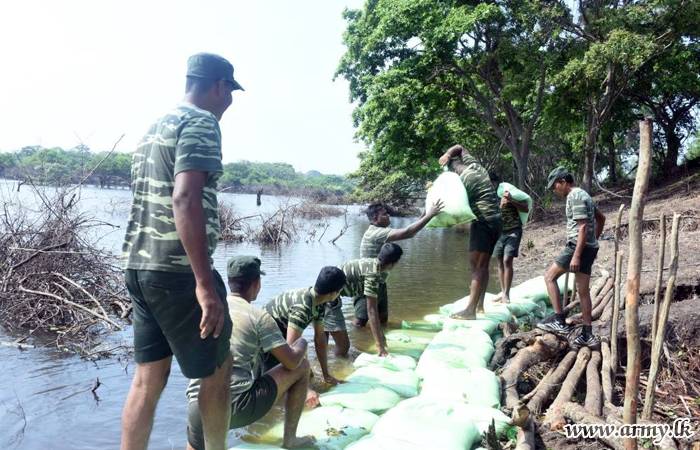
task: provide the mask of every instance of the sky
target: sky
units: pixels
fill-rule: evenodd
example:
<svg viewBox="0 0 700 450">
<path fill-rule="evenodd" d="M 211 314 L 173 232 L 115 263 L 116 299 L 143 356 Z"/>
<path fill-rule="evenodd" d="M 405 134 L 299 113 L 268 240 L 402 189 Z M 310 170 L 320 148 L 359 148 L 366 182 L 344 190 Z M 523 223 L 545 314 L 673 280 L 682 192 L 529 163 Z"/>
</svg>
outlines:
<svg viewBox="0 0 700 450">
<path fill-rule="evenodd" d="M 83 0 L 43 1 L 5 2 L 0 17 L 0 43 L 2 62 L 0 83 L 4 88 L 0 118 L 0 151 L 13 151 L 29 145 L 70 148 L 83 143 L 95 151 L 109 150 L 124 133 L 116 151 L 131 152 L 152 121 L 177 104 L 184 94 L 187 57 L 202 50 L 220 54 L 233 63 L 236 78 L 246 91 L 234 91 L 233 103 L 221 120 L 224 163 L 242 160 L 289 163 L 302 172 L 314 170 L 330 174 L 346 174 L 358 168 L 357 153 L 365 148 L 355 141 L 347 83 L 342 77 L 333 82 L 333 74 L 345 49 L 341 37 L 347 23 L 340 17 L 344 8 L 362 8 L 363 0 L 257 0 L 143 1 Z"/>
</svg>

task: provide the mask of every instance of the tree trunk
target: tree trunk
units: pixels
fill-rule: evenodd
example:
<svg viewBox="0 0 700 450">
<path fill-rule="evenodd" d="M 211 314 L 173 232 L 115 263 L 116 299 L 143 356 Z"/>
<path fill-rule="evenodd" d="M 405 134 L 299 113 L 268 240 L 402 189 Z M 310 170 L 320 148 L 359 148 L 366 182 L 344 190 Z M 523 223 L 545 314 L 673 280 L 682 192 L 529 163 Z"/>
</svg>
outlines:
<svg viewBox="0 0 700 450">
<path fill-rule="evenodd" d="M 539 415 L 542 409 L 542 406 L 553 393 L 557 389 L 558 389 L 570 370 L 576 358 L 578 351 L 577 349 L 571 349 L 558 365 L 556 369 L 543 385 L 539 388 L 537 392 L 528 403 L 527 406 L 532 412 Z"/>
<path fill-rule="evenodd" d="M 642 239 L 642 233 L 644 206 L 649 180 L 651 161 L 653 127 L 651 119 L 640 121 L 640 149 L 638 166 L 629 218 L 629 231 L 630 253 L 628 267 L 626 302 L 627 360 L 624 411 L 624 424 L 635 424 L 637 420 L 641 359 L 639 329 L 639 316 L 638 312 L 641 269 L 643 256 Z M 629 450 L 637 449 L 637 438 L 625 438 L 625 448 Z"/>
<path fill-rule="evenodd" d="M 616 151 L 614 139 L 614 133 L 610 133 L 609 145 L 608 149 L 610 180 L 613 185 L 617 182 L 616 171 Z"/>
<path fill-rule="evenodd" d="M 671 124 L 663 128 L 666 139 L 667 150 L 663 165 L 663 171 L 664 175 L 668 176 L 672 175 L 678 163 L 679 151 L 681 144 L 680 138 L 678 136 L 675 131 L 675 124 Z"/>
<path fill-rule="evenodd" d="M 580 187 L 590 194 L 592 186 L 594 171 L 594 163 L 596 144 L 599 132 L 598 131 L 595 108 L 591 104 L 588 114 L 587 132 L 585 142 L 584 167 L 584 171 Z"/>
</svg>

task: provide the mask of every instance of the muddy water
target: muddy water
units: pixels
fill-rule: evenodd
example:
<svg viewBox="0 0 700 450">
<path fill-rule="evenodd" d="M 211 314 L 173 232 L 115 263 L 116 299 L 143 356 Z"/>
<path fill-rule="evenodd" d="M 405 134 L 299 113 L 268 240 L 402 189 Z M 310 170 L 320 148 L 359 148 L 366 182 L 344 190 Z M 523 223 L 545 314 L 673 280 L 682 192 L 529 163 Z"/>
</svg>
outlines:
<svg viewBox="0 0 700 450">
<path fill-rule="evenodd" d="M 45 449 L 54 448 L 77 449 L 113 449 L 119 446 L 121 410 L 133 375 L 133 362 L 116 360 L 88 362 L 48 347 L 25 351 L 0 346 L 0 449 Z M 468 294 L 468 231 L 452 230 L 425 230 L 411 240 L 399 242 L 406 253 L 389 278 L 390 314 L 389 329 L 400 328 L 401 320 L 416 320 L 429 313 L 435 313 L 440 305 Z M 361 238 L 367 226 L 366 218 L 358 214 L 358 208 L 350 208 L 347 221 L 352 225 L 334 246 L 326 242 L 337 234 L 343 225 L 344 218 L 334 218 L 322 242 L 307 243 L 303 240 L 277 249 L 248 244 L 220 246 L 215 255 L 215 264 L 220 273 L 225 273 L 225 261 L 233 255 L 251 254 L 260 256 L 267 273 L 256 306 L 262 306 L 271 298 L 284 290 L 312 285 L 321 266 L 337 264 L 358 257 Z M 149 449 L 183 449 L 186 442 L 186 380 L 175 363 L 166 389 L 159 404 Z M 97 232 L 103 237 L 101 244 L 116 251 L 120 247 L 125 221 L 125 209 L 130 193 L 123 190 L 86 189 L 81 200 L 84 209 L 97 212 L 104 221 L 123 227 L 115 230 L 106 227 Z M 277 408 L 258 424 L 229 432 L 229 444 L 234 445 L 242 440 L 258 441 L 261 435 L 281 418 L 282 412 Z M 255 196 L 223 194 L 222 198 L 235 206 L 241 216 L 275 208 L 276 198 L 263 196 L 263 207 L 255 207 Z M 350 329 L 352 344 L 361 349 L 373 348 L 370 330 Z M 330 371 L 339 378 L 352 371 L 350 360 L 329 356 Z M 90 390 L 96 378 L 103 384 L 98 390 L 99 400 L 95 400 Z M 392 227 L 406 226 L 413 219 L 393 219 Z M 131 342 L 131 333 L 129 329 L 114 340 Z M 489 292 L 498 290 L 493 266 Z M 32 198 L 23 193 L 20 199 L 23 204 L 33 204 Z M 14 339 L 0 329 L 0 340 Z M 346 305 L 346 319 L 352 320 L 352 310 Z M 305 337 L 313 343 L 313 333 L 307 330 Z M 313 365 L 317 369 L 313 350 L 309 350 Z M 2 195 L 7 195 L 6 185 Z"/>
</svg>

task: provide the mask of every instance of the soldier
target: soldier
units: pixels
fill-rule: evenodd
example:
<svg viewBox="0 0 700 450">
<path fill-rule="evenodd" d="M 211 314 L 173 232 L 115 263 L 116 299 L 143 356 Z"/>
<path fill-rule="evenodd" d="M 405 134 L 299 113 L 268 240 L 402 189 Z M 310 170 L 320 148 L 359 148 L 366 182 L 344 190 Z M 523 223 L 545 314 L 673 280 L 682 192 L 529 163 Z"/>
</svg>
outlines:
<svg viewBox="0 0 700 450">
<path fill-rule="evenodd" d="M 505 191 L 500 203 L 503 225 L 503 229 L 495 248 L 494 252 L 494 256 L 498 261 L 499 265 L 498 270 L 501 287 L 501 303 L 510 303 L 510 291 L 514 274 L 513 261 L 519 254 L 519 249 L 522 238 L 523 229 L 519 214 L 519 212 L 527 213 L 529 210 L 527 202 L 515 200 L 508 191 Z M 500 181 L 500 177 L 495 172 L 490 172 L 489 176 L 496 190 Z"/>
<path fill-rule="evenodd" d="M 122 253 L 122 265 L 133 306 L 135 373 L 122 416 L 122 450 L 146 449 L 157 403 L 168 379 L 173 353 L 185 377 L 202 379 L 199 397 L 207 449 L 225 450 L 230 410 L 230 393 L 228 387 L 231 363 L 228 344 L 231 333 L 231 321 L 227 312 L 225 284 L 213 266 L 212 255 L 219 239 L 220 229 L 217 204 L 217 181 L 223 172 L 219 121 L 232 102 L 232 91 L 243 89 L 233 77 L 234 67 L 221 56 L 201 52 L 189 58 L 185 96 L 182 102 L 154 123 L 136 148 L 132 164 L 132 182 L 133 200 Z"/>
<path fill-rule="evenodd" d="M 265 310 L 254 307 L 250 303 L 256 299 L 261 289 L 261 276 L 266 274 L 260 269 L 261 261 L 254 256 L 239 256 L 228 261 L 227 270 L 229 287 L 232 293 L 227 300 L 235 334 L 231 335 L 230 348 L 233 359 L 233 366 L 230 373 L 231 419 L 227 429 L 241 428 L 257 421 L 264 417 L 276 403 L 286 395 L 283 448 L 306 448 L 314 443 L 313 437 L 297 438 L 296 431 L 306 396 L 310 372 L 310 365 L 306 357 L 307 341 L 301 337 L 287 345 L 275 322 Z M 191 380 L 187 393 L 189 403 L 188 426 L 188 450 L 205 450 L 204 436 L 198 396 L 200 392 L 201 380 Z M 262 352 L 270 352 L 281 364 L 263 373 Z"/>
<path fill-rule="evenodd" d="M 291 345 L 299 339 L 309 324 L 313 323 L 315 349 L 325 382 L 334 385 L 339 383 L 329 372 L 327 361 L 327 338 L 324 332 L 323 320 L 327 303 L 336 299 L 346 282 L 346 277 L 342 270 L 333 266 L 326 266 L 320 271 L 314 286 L 302 288 L 285 292 L 272 299 L 266 304 L 265 309 L 276 322 L 283 336 L 286 336 L 287 343 Z M 272 353 L 265 353 L 263 357 L 266 370 L 275 367 L 279 362 Z M 313 407 L 318 405 L 318 394 L 310 389 L 307 398 L 307 406 Z"/>
<path fill-rule="evenodd" d="M 490 259 L 501 234 L 502 226 L 501 212 L 497 195 L 487 172 L 469 152 L 460 145 L 455 145 L 439 158 L 439 163 L 444 166 L 449 163 L 451 169 L 459 175 L 466 189 L 469 201 L 469 205 L 477 220 L 471 224 L 469 243 L 469 253 L 471 276 L 470 300 L 468 306 L 462 311 L 451 316 L 457 319 L 471 320 L 476 319 L 476 313 L 485 311 L 483 305 L 489 279 L 489 269 Z"/>
<path fill-rule="evenodd" d="M 599 345 L 599 340 L 592 332 L 592 302 L 590 296 L 590 278 L 593 264 L 599 249 L 598 240 L 604 228 L 605 217 L 595 204 L 587 192 L 575 186 L 573 176 L 563 167 L 558 167 L 549 174 L 547 189 L 566 199 L 567 235 L 567 245 L 557 257 L 545 276 L 548 292 L 555 312 L 536 325 L 539 329 L 567 336 L 573 329 L 565 320 L 566 314 L 563 310 L 560 290 L 557 281 L 559 277 L 569 271 L 573 272 L 578 288 L 584 324 L 580 335 L 573 340 L 572 345 L 594 347 Z"/>
<path fill-rule="evenodd" d="M 386 312 L 378 309 L 377 297 L 383 274 L 390 272 L 399 261 L 403 253 L 401 247 L 393 243 L 387 243 L 382 246 L 378 256 L 374 258 L 364 258 L 348 261 L 339 266 L 346 276 L 346 284 L 339 295 L 355 299 L 364 298 L 364 302 L 354 301 L 355 317 L 367 317 L 375 342 L 376 351 L 379 356 L 388 356 L 386 341 L 381 325 L 380 318 L 381 314 Z M 346 354 L 349 349 L 349 340 L 344 316 L 342 310 L 342 302 L 339 298 L 327 306 L 324 321 L 324 329 L 330 333 L 336 343 L 346 343 L 347 347 L 338 350 L 337 354 Z"/>
<path fill-rule="evenodd" d="M 360 258 L 376 258 L 379 254 L 381 247 L 386 243 L 412 238 L 429 223 L 431 219 L 439 214 L 443 209 L 443 204 L 440 200 L 426 209 L 418 220 L 405 228 L 395 229 L 390 228 L 391 218 L 385 207 L 380 204 L 369 205 L 366 212 L 370 225 L 363 235 L 360 250 Z M 387 324 L 389 313 L 387 283 L 388 273 L 384 273 L 380 281 L 377 298 L 380 324 Z M 355 326 L 364 327 L 369 319 L 366 315 L 357 315 L 366 311 L 366 299 L 364 295 L 352 300 L 353 304 L 358 303 L 365 305 L 356 311 L 354 322 Z"/>
</svg>

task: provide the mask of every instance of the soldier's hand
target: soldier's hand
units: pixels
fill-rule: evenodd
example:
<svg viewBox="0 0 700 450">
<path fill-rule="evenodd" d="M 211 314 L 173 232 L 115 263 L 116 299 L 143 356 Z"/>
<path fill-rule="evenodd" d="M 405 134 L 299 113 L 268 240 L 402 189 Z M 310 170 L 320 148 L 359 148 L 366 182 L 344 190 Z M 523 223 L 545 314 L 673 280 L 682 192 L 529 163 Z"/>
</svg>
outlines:
<svg viewBox="0 0 700 450">
<path fill-rule="evenodd" d="M 508 201 L 505 196 L 501 199 L 500 207 L 503 208 L 508 205 Z"/>
<path fill-rule="evenodd" d="M 439 159 L 439 164 L 442 166 L 446 165 L 449 161 L 450 160 L 450 156 L 447 154 L 443 154 Z"/>
<path fill-rule="evenodd" d="M 222 330 L 224 322 L 224 308 L 221 300 L 216 290 L 213 286 L 204 286 L 198 285 L 195 289 L 197 300 L 202 310 L 202 318 L 200 324 L 200 338 L 204 339 L 213 332 L 214 338 L 218 338 Z"/>
<path fill-rule="evenodd" d="M 427 213 L 428 216 L 433 217 L 437 216 L 444 209 L 444 205 L 442 201 L 438 199 L 437 202 L 432 205 L 431 206 Z"/>
</svg>

